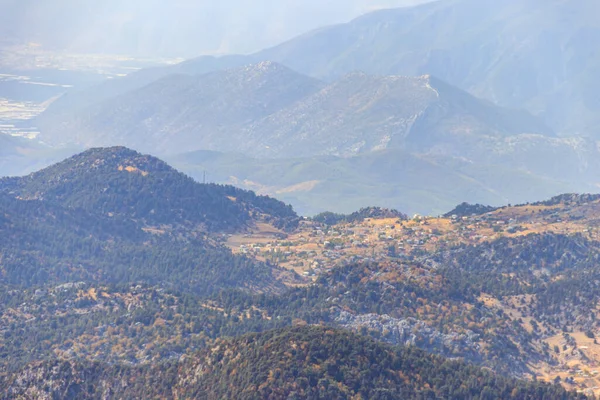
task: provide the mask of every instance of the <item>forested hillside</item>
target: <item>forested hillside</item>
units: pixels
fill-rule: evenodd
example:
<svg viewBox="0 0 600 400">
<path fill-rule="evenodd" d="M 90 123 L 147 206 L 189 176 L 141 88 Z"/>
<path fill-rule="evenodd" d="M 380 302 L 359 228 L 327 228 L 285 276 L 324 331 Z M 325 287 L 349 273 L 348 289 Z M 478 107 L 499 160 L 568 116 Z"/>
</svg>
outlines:
<svg viewBox="0 0 600 400">
<path fill-rule="evenodd" d="M 348 330 L 389 344 L 413 346 L 435 354 L 485 367 L 502 376 L 560 382 L 568 389 L 591 395 L 597 382 L 593 370 L 600 367 L 600 348 L 595 339 L 599 331 L 596 263 L 600 260 L 599 196 L 564 195 L 543 202 L 500 208 L 462 204 L 443 217 L 409 217 L 399 211 L 372 207 L 347 215 L 325 213 L 312 219 L 299 219 L 291 208 L 275 200 L 231 187 L 198 184 L 159 160 L 123 148 L 93 149 L 25 178 L 5 178 L 0 183 L 0 373 L 9 376 L 24 370 L 27 387 L 48 390 L 30 379 L 69 370 L 74 373 L 59 382 L 91 396 L 108 386 L 94 383 L 84 388 L 73 383 L 85 376 L 111 381 L 115 374 L 144 374 L 164 362 L 175 363 L 184 356 L 193 360 L 195 353 L 230 345 L 249 362 L 234 358 L 225 365 L 211 364 L 211 371 L 180 390 L 214 391 L 214 398 L 245 395 L 245 388 L 259 386 L 254 392 L 279 398 L 297 392 L 300 398 L 324 393 L 342 398 L 383 395 L 368 382 L 381 382 L 395 396 L 402 392 L 413 398 L 443 397 L 446 390 L 469 399 L 470 387 L 453 386 L 456 379 L 435 369 L 430 382 L 424 375 L 399 382 L 382 370 L 364 379 L 364 359 L 343 358 L 337 363 L 320 351 L 285 360 L 255 358 L 253 343 L 275 340 L 271 346 L 281 346 L 272 332 L 224 345 L 221 339 L 299 325 L 319 325 Z M 289 362 L 309 381 L 308 386 L 295 384 L 283 374 L 270 376 L 267 387 L 245 375 L 246 366 Z M 173 365 L 171 380 L 181 378 L 187 364 Z M 51 372 L 44 367 L 58 360 L 70 362 Z M 513 393 L 512 383 L 488 388 Z M 219 381 L 225 371 L 235 371 L 228 381 Z M 356 365 L 349 370 L 339 375 L 342 365 Z M 117 390 L 147 390 L 135 385 Z M 16 394 L 28 388 L 11 385 Z M 156 392 L 158 396 L 170 396 L 174 393 Z"/>
<path fill-rule="evenodd" d="M 47 168 L 22 178 L 9 178 L 0 180 L 0 191 L 26 200 L 39 199 L 107 216 L 128 218 L 150 226 L 171 226 L 184 225 L 208 231 L 234 231 L 242 229 L 253 222 L 253 217 L 262 215 L 279 227 L 293 227 L 298 218 L 291 208 L 274 199 L 226 186 L 200 184 L 156 158 L 138 153 L 123 147 L 92 149 Z"/>
<path fill-rule="evenodd" d="M 258 223 L 271 223 L 282 228 L 292 228 L 299 220 L 291 208 L 275 200 L 231 187 L 199 184 L 157 159 L 123 148 L 90 150 L 51 167 L 23 178 L 6 178 L 0 181 L 0 229 L 3 239 L 0 243 L 2 273 L 0 279 L 3 283 L 25 288 L 32 285 L 57 284 L 79 281 L 91 282 L 160 284 L 167 287 L 193 291 L 200 294 L 207 294 L 222 287 L 271 288 L 275 290 L 279 286 L 272 275 L 272 268 L 260 262 L 231 254 L 230 250 L 220 245 L 218 235 L 208 236 L 209 231 L 241 232 Z"/>
<path fill-rule="evenodd" d="M 180 238 L 181 233 L 153 233 L 144 230 L 131 220 L 100 215 L 77 209 L 70 209 L 37 200 L 26 201 L 18 200 L 0 195 L 0 229 L 3 239 L 0 243 L 0 251 L 2 255 L 2 274 L 0 282 L 21 287 L 29 287 L 33 285 L 56 284 L 80 281 L 88 281 L 108 283 L 130 283 L 141 282 L 206 293 L 225 286 L 242 287 L 267 287 L 275 283 L 269 267 L 259 262 L 231 254 L 229 250 L 214 244 L 204 237 Z"/>
<path fill-rule="evenodd" d="M 33 364 L 1 381 L 0 385 L 4 398 L 59 396 L 64 399 L 119 398 L 131 398 L 264 399 L 316 398 L 339 399 L 361 398 L 378 399 L 449 399 L 574 399 L 583 397 L 566 391 L 560 387 L 501 378 L 487 371 L 458 362 L 447 361 L 413 348 L 394 348 L 348 332 L 322 327 L 299 327 L 245 336 L 238 339 L 217 341 L 205 351 L 188 357 L 178 363 L 136 368 L 66 362 L 49 362 Z"/>
</svg>

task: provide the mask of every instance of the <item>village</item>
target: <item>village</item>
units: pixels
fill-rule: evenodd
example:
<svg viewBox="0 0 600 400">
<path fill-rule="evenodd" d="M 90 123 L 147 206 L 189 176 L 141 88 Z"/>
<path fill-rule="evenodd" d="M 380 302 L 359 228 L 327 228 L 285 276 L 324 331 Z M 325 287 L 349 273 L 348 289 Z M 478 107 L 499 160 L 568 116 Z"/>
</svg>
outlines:
<svg viewBox="0 0 600 400">
<path fill-rule="evenodd" d="M 375 262 L 414 259 L 432 252 L 443 250 L 459 245 L 475 245 L 505 237 L 515 237 L 533 233 L 550 232 L 557 234 L 569 234 L 580 233 L 596 238 L 600 237 L 598 229 L 588 223 L 583 224 L 577 212 L 565 213 L 563 208 L 560 214 L 553 211 L 559 208 L 540 205 L 525 205 L 513 207 L 505 207 L 479 215 L 463 215 L 451 214 L 435 217 L 415 215 L 411 218 L 368 218 L 352 222 L 343 222 L 333 225 L 329 225 L 305 218 L 294 232 L 286 233 L 266 224 L 261 224 L 253 231 L 239 235 L 229 235 L 225 243 L 234 253 L 243 254 L 287 268 L 307 277 L 313 277 L 338 266 L 361 262 Z M 590 214 L 589 208 L 596 209 L 600 205 L 596 202 L 582 205 L 580 213 Z"/>
</svg>

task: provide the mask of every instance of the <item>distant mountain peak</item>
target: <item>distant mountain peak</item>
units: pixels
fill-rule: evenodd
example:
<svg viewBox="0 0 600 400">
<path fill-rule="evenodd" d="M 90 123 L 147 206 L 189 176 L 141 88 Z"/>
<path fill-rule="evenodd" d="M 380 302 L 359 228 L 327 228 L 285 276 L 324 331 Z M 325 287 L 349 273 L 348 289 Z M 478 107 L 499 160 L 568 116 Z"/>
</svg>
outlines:
<svg viewBox="0 0 600 400">
<path fill-rule="evenodd" d="M 317 81 L 317 79 L 307 77 L 283 65 L 272 61 L 266 60 L 240 67 L 227 69 L 221 72 L 226 75 L 237 76 L 248 79 L 269 76 L 276 76 L 283 75 L 291 77 L 302 77 L 303 79 Z M 219 74 L 220 72 L 216 72 L 215 74 Z"/>
<path fill-rule="evenodd" d="M 262 61 L 254 64 L 250 64 L 246 67 L 250 69 L 263 71 L 278 70 L 289 70 L 289 69 L 278 63 L 271 61 L 265 60 L 267 61 Z"/>
</svg>

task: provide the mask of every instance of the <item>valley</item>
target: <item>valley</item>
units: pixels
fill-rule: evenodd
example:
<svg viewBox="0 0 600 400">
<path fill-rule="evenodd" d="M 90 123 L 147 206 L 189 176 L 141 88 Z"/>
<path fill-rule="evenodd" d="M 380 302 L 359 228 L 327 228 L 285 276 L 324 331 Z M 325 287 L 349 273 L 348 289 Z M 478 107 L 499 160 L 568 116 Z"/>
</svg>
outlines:
<svg viewBox="0 0 600 400">
<path fill-rule="evenodd" d="M 33 139 L 39 135 L 40 131 L 34 120 L 54 101 L 67 92 L 74 90 L 79 90 L 102 83 L 106 80 L 124 76 L 140 69 L 154 66 L 174 64 L 183 60 L 179 59 L 130 57 L 132 56 L 104 54 L 87 54 L 48 49 L 37 43 L 17 44 L 0 40 L 0 133 Z"/>
</svg>

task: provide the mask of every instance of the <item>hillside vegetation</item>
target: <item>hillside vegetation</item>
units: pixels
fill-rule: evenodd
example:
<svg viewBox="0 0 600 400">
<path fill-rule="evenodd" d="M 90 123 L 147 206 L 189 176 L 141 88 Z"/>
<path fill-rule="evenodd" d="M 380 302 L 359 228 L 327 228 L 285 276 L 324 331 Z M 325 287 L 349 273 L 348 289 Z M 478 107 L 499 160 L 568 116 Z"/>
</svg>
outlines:
<svg viewBox="0 0 600 400">
<path fill-rule="evenodd" d="M 560 383 L 567 389 L 591 396 L 599 382 L 595 372 L 600 366 L 600 348 L 595 340 L 598 331 L 597 263 L 600 258 L 599 197 L 592 195 L 563 195 L 542 202 L 498 208 L 463 204 L 444 217 L 409 217 L 397 211 L 371 207 L 346 216 L 330 213 L 302 221 L 283 203 L 230 187 L 198 184 L 157 159 L 122 148 L 94 149 L 27 177 L 3 179 L 0 186 L 0 344 L 0 374 L 9 379 L 12 390 L 25 396 L 26 389 L 46 391 L 54 387 L 92 393 L 112 387 L 113 383 L 78 386 L 82 376 L 109 376 L 150 371 L 165 362 L 171 363 L 171 380 L 185 376 L 184 365 L 172 364 L 196 354 L 218 354 L 221 339 L 256 332 L 256 343 L 278 342 L 268 331 L 300 325 L 317 325 L 349 330 L 390 344 L 414 346 L 431 353 L 485 367 L 500 376 Z M 344 358 L 336 365 L 327 352 L 289 360 L 309 384 L 295 384 L 284 374 L 269 376 L 271 386 L 252 380 L 244 368 L 278 361 L 252 349 L 252 342 L 233 340 L 236 353 L 248 358 L 248 362 L 222 354 L 228 365 L 211 364 L 211 372 L 184 388 L 214 394 L 215 398 L 245 395 L 247 389 L 276 398 L 298 392 L 301 398 L 325 393 L 342 398 L 380 396 L 369 382 L 380 382 L 393 393 L 444 398 L 445 389 L 469 399 L 470 387 L 453 385 L 461 379 L 446 375 L 432 382 L 422 374 L 406 380 L 380 369 L 364 376 L 368 358 Z M 120 387 L 114 390 L 154 390 L 152 385 Z M 77 371 L 61 380 L 46 378 L 62 371 Z M 513 392 L 514 385 L 507 383 L 489 389 Z M 225 382 L 222 371 L 238 371 Z M 170 392 L 157 392 L 156 396 L 175 396 Z M 151 373 L 151 379 L 161 379 L 161 373 Z M 354 366 L 338 376 L 344 365 Z M 321 363 L 338 367 L 317 368 Z"/>
<path fill-rule="evenodd" d="M 0 191 L 27 200 L 39 199 L 108 216 L 114 216 L 132 219 L 147 225 L 187 225 L 211 231 L 238 230 L 251 223 L 253 215 L 263 214 L 278 226 L 293 225 L 297 217 L 291 208 L 273 199 L 227 186 L 201 184 L 175 170 L 159 159 L 121 147 L 93 149 L 72 157 L 62 162 L 22 178 L 6 178 L 0 181 Z"/>
<path fill-rule="evenodd" d="M 66 399 L 83 399 L 104 397 L 119 398 L 183 398 L 216 399 L 224 398 L 251 399 L 325 398 L 332 399 L 366 398 L 373 399 L 497 399 L 574 399 L 580 397 L 559 387 L 500 378 L 489 372 L 458 362 L 449 362 L 412 348 L 402 349 L 390 347 L 347 332 L 320 327 L 299 327 L 246 336 L 236 339 L 218 341 L 204 352 L 189 357 L 182 362 L 143 368 L 114 367 L 82 364 L 71 362 L 34 364 L 12 375 L 0 384 L 5 397 L 60 397 Z"/>
<path fill-rule="evenodd" d="M 207 234 L 214 231 L 241 232 L 258 223 L 272 223 L 283 228 L 296 226 L 298 218 L 291 208 L 275 200 L 231 187 L 199 184 L 157 159 L 124 148 L 92 149 L 24 178 L 6 178 L 0 181 L 0 230 L 4 239 L 0 242 L 2 273 L 0 282 L 22 287 L 83 281 L 131 283 L 142 282 L 189 290 L 205 294 L 225 286 L 256 288 L 277 287 L 270 266 L 234 255 Z"/>
</svg>

